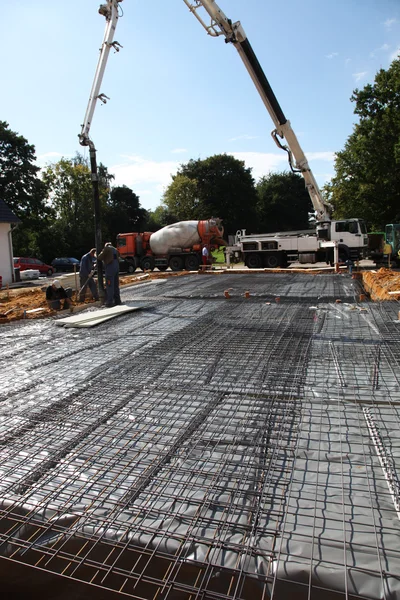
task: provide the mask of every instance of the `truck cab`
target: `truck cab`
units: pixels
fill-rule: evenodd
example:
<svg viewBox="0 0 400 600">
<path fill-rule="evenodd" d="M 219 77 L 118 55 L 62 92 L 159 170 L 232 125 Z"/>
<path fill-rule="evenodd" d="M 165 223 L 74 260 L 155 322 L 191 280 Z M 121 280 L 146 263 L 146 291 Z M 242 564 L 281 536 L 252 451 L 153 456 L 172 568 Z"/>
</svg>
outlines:
<svg viewBox="0 0 400 600">
<path fill-rule="evenodd" d="M 339 245 L 339 258 L 345 262 L 345 260 L 350 259 L 356 260 L 364 257 L 368 243 L 367 228 L 365 222 L 361 219 L 345 219 L 347 220 L 330 221 L 330 241 L 337 241 Z"/>
</svg>

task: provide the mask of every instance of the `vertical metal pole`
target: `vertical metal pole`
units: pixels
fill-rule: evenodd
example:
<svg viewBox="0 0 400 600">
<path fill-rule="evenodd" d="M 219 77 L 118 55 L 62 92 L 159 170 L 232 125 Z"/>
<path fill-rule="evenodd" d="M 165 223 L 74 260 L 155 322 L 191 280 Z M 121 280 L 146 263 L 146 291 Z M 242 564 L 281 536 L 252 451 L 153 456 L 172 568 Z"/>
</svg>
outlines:
<svg viewBox="0 0 400 600">
<path fill-rule="evenodd" d="M 96 150 L 92 141 L 89 141 L 89 147 L 91 170 L 91 175 L 93 195 L 94 214 L 95 236 L 95 242 L 97 257 L 102 249 L 101 215 L 100 203 L 99 186 L 96 155 Z M 105 297 L 103 273 L 103 263 L 97 259 L 97 268 L 98 288 L 99 298 L 102 303 Z"/>
<path fill-rule="evenodd" d="M 75 291 L 75 300 L 78 301 L 79 297 L 78 299 L 79 286 L 78 288 L 77 276 L 76 265 L 75 263 L 73 267 L 74 271 L 74 275 Z"/>
<path fill-rule="evenodd" d="M 334 261 L 335 273 L 338 273 L 339 271 L 339 255 L 338 248 L 338 244 L 335 240 L 334 245 Z"/>
</svg>

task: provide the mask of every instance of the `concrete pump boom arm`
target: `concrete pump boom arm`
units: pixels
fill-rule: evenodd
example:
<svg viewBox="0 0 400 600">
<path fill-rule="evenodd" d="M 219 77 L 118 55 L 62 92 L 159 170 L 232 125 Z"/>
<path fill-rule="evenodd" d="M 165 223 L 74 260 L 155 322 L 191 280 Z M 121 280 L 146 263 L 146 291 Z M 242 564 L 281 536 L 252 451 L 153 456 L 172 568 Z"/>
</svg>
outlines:
<svg viewBox="0 0 400 600">
<path fill-rule="evenodd" d="M 331 206 L 324 200 L 317 183 L 312 173 L 305 155 L 289 122 L 286 118 L 243 29 L 240 22 L 233 23 L 223 12 L 214 0 L 183 0 L 189 9 L 200 22 L 209 35 L 214 36 L 225 35 L 225 41 L 233 44 L 238 52 L 274 124 L 275 128 L 271 134 L 276 144 L 288 153 L 288 158 L 291 170 L 301 172 L 311 199 L 318 221 L 330 221 Z M 206 24 L 198 12 L 200 8 L 204 9 L 211 18 L 210 24 Z M 285 139 L 288 145 L 282 144 L 278 138 Z"/>
<path fill-rule="evenodd" d="M 79 139 L 81 145 L 86 146 L 90 145 L 90 140 L 89 136 L 91 124 L 98 98 L 106 104 L 108 97 L 100 93 L 100 88 L 102 81 L 111 47 L 117 52 L 121 46 L 118 42 L 113 41 L 115 31 L 119 15 L 118 12 L 118 5 L 123 0 L 107 0 L 106 4 L 100 4 L 99 13 L 106 18 L 106 26 L 102 45 L 93 83 L 87 108 Z"/>
</svg>

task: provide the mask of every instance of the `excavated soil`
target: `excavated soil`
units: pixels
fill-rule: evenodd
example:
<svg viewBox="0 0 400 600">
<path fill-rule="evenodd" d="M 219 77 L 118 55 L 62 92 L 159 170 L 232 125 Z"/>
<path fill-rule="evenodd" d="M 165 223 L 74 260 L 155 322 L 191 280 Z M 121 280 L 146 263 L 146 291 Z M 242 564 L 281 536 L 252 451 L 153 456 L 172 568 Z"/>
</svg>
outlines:
<svg viewBox="0 0 400 600">
<path fill-rule="evenodd" d="M 0 290 L 0 323 L 7 323 L 23 319 L 35 319 L 78 311 L 89 305 L 93 304 L 96 302 L 88 296 L 85 302 L 79 302 L 76 298 L 74 292 L 72 312 L 70 309 L 63 311 L 56 311 L 48 308 L 45 296 L 46 287 L 4 289 Z M 155 273 L 125 276 L 120 278 L 120 286 L 129 285 L 142 282 L 147 279 L 156 279 L 174 276 L 181 276 L 188 273 Z"/>
<path fill-rule="evenodd" d="M 361 272 L 364 288 L 370 296 L 372 300 L 376 301 L 389 300 L 400 300 L 400 272 L 395 272 L 386 268 L 381 268 L 377 271 L 365 271 Z M 388 293 L 390 292 L 398 292 L 398 294 Z"/>
</svg>

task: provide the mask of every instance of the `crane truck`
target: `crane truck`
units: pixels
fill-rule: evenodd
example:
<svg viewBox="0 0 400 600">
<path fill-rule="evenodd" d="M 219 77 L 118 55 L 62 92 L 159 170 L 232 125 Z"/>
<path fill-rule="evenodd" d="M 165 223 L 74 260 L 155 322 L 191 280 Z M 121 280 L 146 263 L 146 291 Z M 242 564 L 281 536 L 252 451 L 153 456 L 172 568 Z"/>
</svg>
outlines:
<svg viewBox="0 0 400 600">
<path fill-rule="evenodd" d="M 287 152 L 289 165 L 292 171 L 300 173 L 303 177 L 314 208 L 317 224 L 316 230 L 247 235 L 245 230 L 237 231 L 233 245 L 226 247 L 227 258 L 231 257 L 244 261 L 249 268 L 270 267 L 284 267 L 293 262 L 312 263 L 322 261 L 333 263 L 336 255 L 336 260 L 344 261 L 348 259 L 357 260 L 365 255 L 368 243 L 366 226 L 363 220 L 358 218 L 335 221 L 331 219 L 332 207 L 324 199 L 304 153 L 293 130 L 282 109 L 265 75 L 240 22 L 232 22 L 223 12 L 214 0 L 183 0 L 205 29 L 208 34 L 215 37 L 221 35 L 225 36 L 225 42 L 233 44 L 244 64 L 274 124 L 274 128 L 271 134 L 273 139 L 279 148 Z M 208 25 L 200 15 L 200 9 L 204 9 L 212 20 Z M 286 145 L 280 140 L 286 140 Z"/>
<path fill-rule="evenodd" d="M 200 220 L 184 221 L 169 225 L 153 233 L 148 232 L 140 233 L 122 233 L 117 235 L 117 247 L 121 257 L 126 262 L 128 272 L 133 273 L 139 266 L 143 271 L 152 270 L 156 267 L 163 272 L 169 267 L 172 271 L 189 270 L 197 270 L 201 262 L 202 247 L 206 246 L 209 252 L 221 246 L 227 245 L 223 238 L 223 228 L 221 224 L 221 219 Z"/>
</svg>

